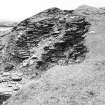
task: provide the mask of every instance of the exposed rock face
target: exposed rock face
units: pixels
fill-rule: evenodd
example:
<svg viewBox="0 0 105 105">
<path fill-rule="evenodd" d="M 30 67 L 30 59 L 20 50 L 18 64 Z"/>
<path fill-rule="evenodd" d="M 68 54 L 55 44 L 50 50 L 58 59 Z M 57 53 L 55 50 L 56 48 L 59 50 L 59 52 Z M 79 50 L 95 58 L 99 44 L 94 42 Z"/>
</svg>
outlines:
<svg viewBox="0 0 105 105">
<path fill-rule="evenodd" d="M 88 50 L 84 44 L 85 33 L 88 32 L 90 23 L 88 22 L 87 21 L 84 16 L 73 15 L 72 11 L 63 11 L 57 8 L 53 8 L 42 12 L 42 13 L 36 15 L 23 21 L 15 27 L 13 28 L 11 37 L 7 46 L 6 51 L 9 57 L 7 59 L 9 58 L 9 62 L 13 61 L 14 62 L 17 64 L 21 63 L 26 60 L 31 58 L 37 61 L 36 64 L 36 69 L 44 70 L 48 68 L 50 65 L 64 63 L 64 64 L 73 63 L 78 63 L 82 62 L 85 58 L 85 56 L 88 51 Z M 40 15 L 46 15 L 41 17 L 40 16 Z"/>
<path fill-rule="evenodd" d="M 20 89 L 23 84 L 23 88 L 14 94 L 4 105 L 57 105 L 83 105 L 81 104 L 87 105 L 91 105 L 89 104 L 95 105 L 99 104 L 104 105 L 105 100 L 103 100 L 102 95 L 104 91 L 103 87 L 104 87 L 104 76 L 105 72 L 104 67 L 105 48 L 104 45 L 105 44 L 104 33 L 105 22 L 104 9 L 99 9 L 91 7 L 86 6 L 82 6 L 75 10 L 61 10 L 57 8 L 52 8 L 44 11 L 40 13 L 21 22 L 15 27 L 12 30 L 8 37 L 9 38 L 3 50 L 3 63 L 4 71 L 11 74 L 8 77 L 9 82 L 14 82 L 20 85 L 19 87 Z M 11 75 L 13 72 L 17 72 L 17 74 L 21 73 L 21 76 L 17 76 Z M 38 75 L 42 75 L 40 79 L 36 80 L 35 79 Z M 33 79 L 32 81 L 29 79 Z M 100 88 L 100 90 L 97 89 Z"/>
</svg>

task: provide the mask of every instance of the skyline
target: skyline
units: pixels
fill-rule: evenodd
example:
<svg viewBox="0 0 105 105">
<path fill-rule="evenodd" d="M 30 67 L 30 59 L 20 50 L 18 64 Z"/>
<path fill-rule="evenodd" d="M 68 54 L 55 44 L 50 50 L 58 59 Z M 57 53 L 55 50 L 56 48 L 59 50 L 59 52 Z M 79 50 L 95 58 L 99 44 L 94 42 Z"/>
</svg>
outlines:
<svg viewBox="0 0 105 105">
<path fill-rule="evenodd" d="M 38 13 L 44 10 L 50 8 L 55 7 L 65 10 L 63 9 L 70 10 L 75 9 L 79 6 L 83 5 L 87 5 L 97 7 L 105 7 L 105 2 L 102 0 L 103 1 L 97 0 L 89 0 L 91 1 L 87 0 L 0 0 L 0 22 L 3 21 L 17 21 L 15 22 L 21 21 Z"/>
</svg>

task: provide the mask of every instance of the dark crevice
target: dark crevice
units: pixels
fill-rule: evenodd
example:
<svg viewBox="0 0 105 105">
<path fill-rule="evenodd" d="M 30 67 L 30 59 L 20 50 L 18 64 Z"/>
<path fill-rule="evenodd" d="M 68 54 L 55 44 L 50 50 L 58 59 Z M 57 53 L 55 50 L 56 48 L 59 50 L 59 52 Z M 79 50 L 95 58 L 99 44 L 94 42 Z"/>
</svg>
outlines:
<svg viewBox="0 0 105 105">
<path fill-rule="evenodd" d="M 0 94 L 0 105 L 2 105 L 4 101 L 8 100 L 11 96 L 10 94 Z"/>
</svg>

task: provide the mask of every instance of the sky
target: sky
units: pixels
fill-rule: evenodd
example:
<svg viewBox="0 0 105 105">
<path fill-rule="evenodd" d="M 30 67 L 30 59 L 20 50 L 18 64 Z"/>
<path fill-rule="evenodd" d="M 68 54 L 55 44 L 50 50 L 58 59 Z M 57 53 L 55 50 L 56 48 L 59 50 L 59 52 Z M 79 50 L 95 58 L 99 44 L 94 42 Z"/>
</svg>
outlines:
<svg viewBox="0 0 105 105">
<path fill-rule="evenodd" d="M 105 7 L 105 1 L 103 0 L 0 0 L 0 21 L 21 21 L 40 12 L 46 9 L 53 7 L 57 7 L 61 9 L 65 9 L 70 10 L 75 9 L 79 6 L 82 5 L 86 5 L 98 7 Z"/>
</svg>

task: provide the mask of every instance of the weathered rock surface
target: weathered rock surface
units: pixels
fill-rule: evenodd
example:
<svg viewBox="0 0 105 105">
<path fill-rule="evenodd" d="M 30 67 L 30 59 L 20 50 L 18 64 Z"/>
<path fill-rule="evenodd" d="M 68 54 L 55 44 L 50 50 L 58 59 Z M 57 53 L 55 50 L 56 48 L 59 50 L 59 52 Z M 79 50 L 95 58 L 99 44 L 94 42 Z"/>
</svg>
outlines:
<svg viewBox="0 0 105 105">
<path fill-rule="evenodd" d="M 3 49 L 2 52 L 3 55 L 2 58 L 1 70 L 5 75 L 2 74 L 1 79 L 4 83 L 8 83 L 10 84 L 10 88 L 13 93 L 10 94 L 14 95 L 3 105 L 83 105 L 105 105 L 105 95 L 103 94 L 105 91 L 104 86 L 105 88 L 105 66 L 104 62 L 105 52 L 105 40 L 104 35 L 105 29 L 105 10 L 102 8 L 95 8 L 87 6 L 82 6 L 74 10 L 61 10 L 57 8 L 51 8 L 40 13 L 21 22 L 15 27 L 12 30 L 8 35 L 7 40 Z M 9 85 L 5 85 L 4 87 L 8 87 Z"/>
<path fill-rule="evenodd" d="M 36 15 L 23 21 L 15 27 L 13 29 L 11 33 L 12 34 L 8 43 L 5 51 L 7 55 L 7 56 L 4 60 L 6 59 L 5 63 L 6 62 L 13 63 L 17 65 L 18 64 L 25 62 L 28 62 L 28 66 L 32 64 L 29 63 L 36 61 L 35 69 L 46 70 L 50 65 L 61 64 L 58 62 L 61 62 L 65 64 L 72 63 L 79 63 L 84 60 L 85 56 L 88 51 L 84 43 L 85 36 L 84 35 L 87 31 L 88 33 L 90 23 L 88 22 L 87 21 L 84 16 L 76 15 L 73 14 L 72 11 L 64 11 L 57 8 L 53 8 L 42 12 L 42 13 Z"/>
</svg>

